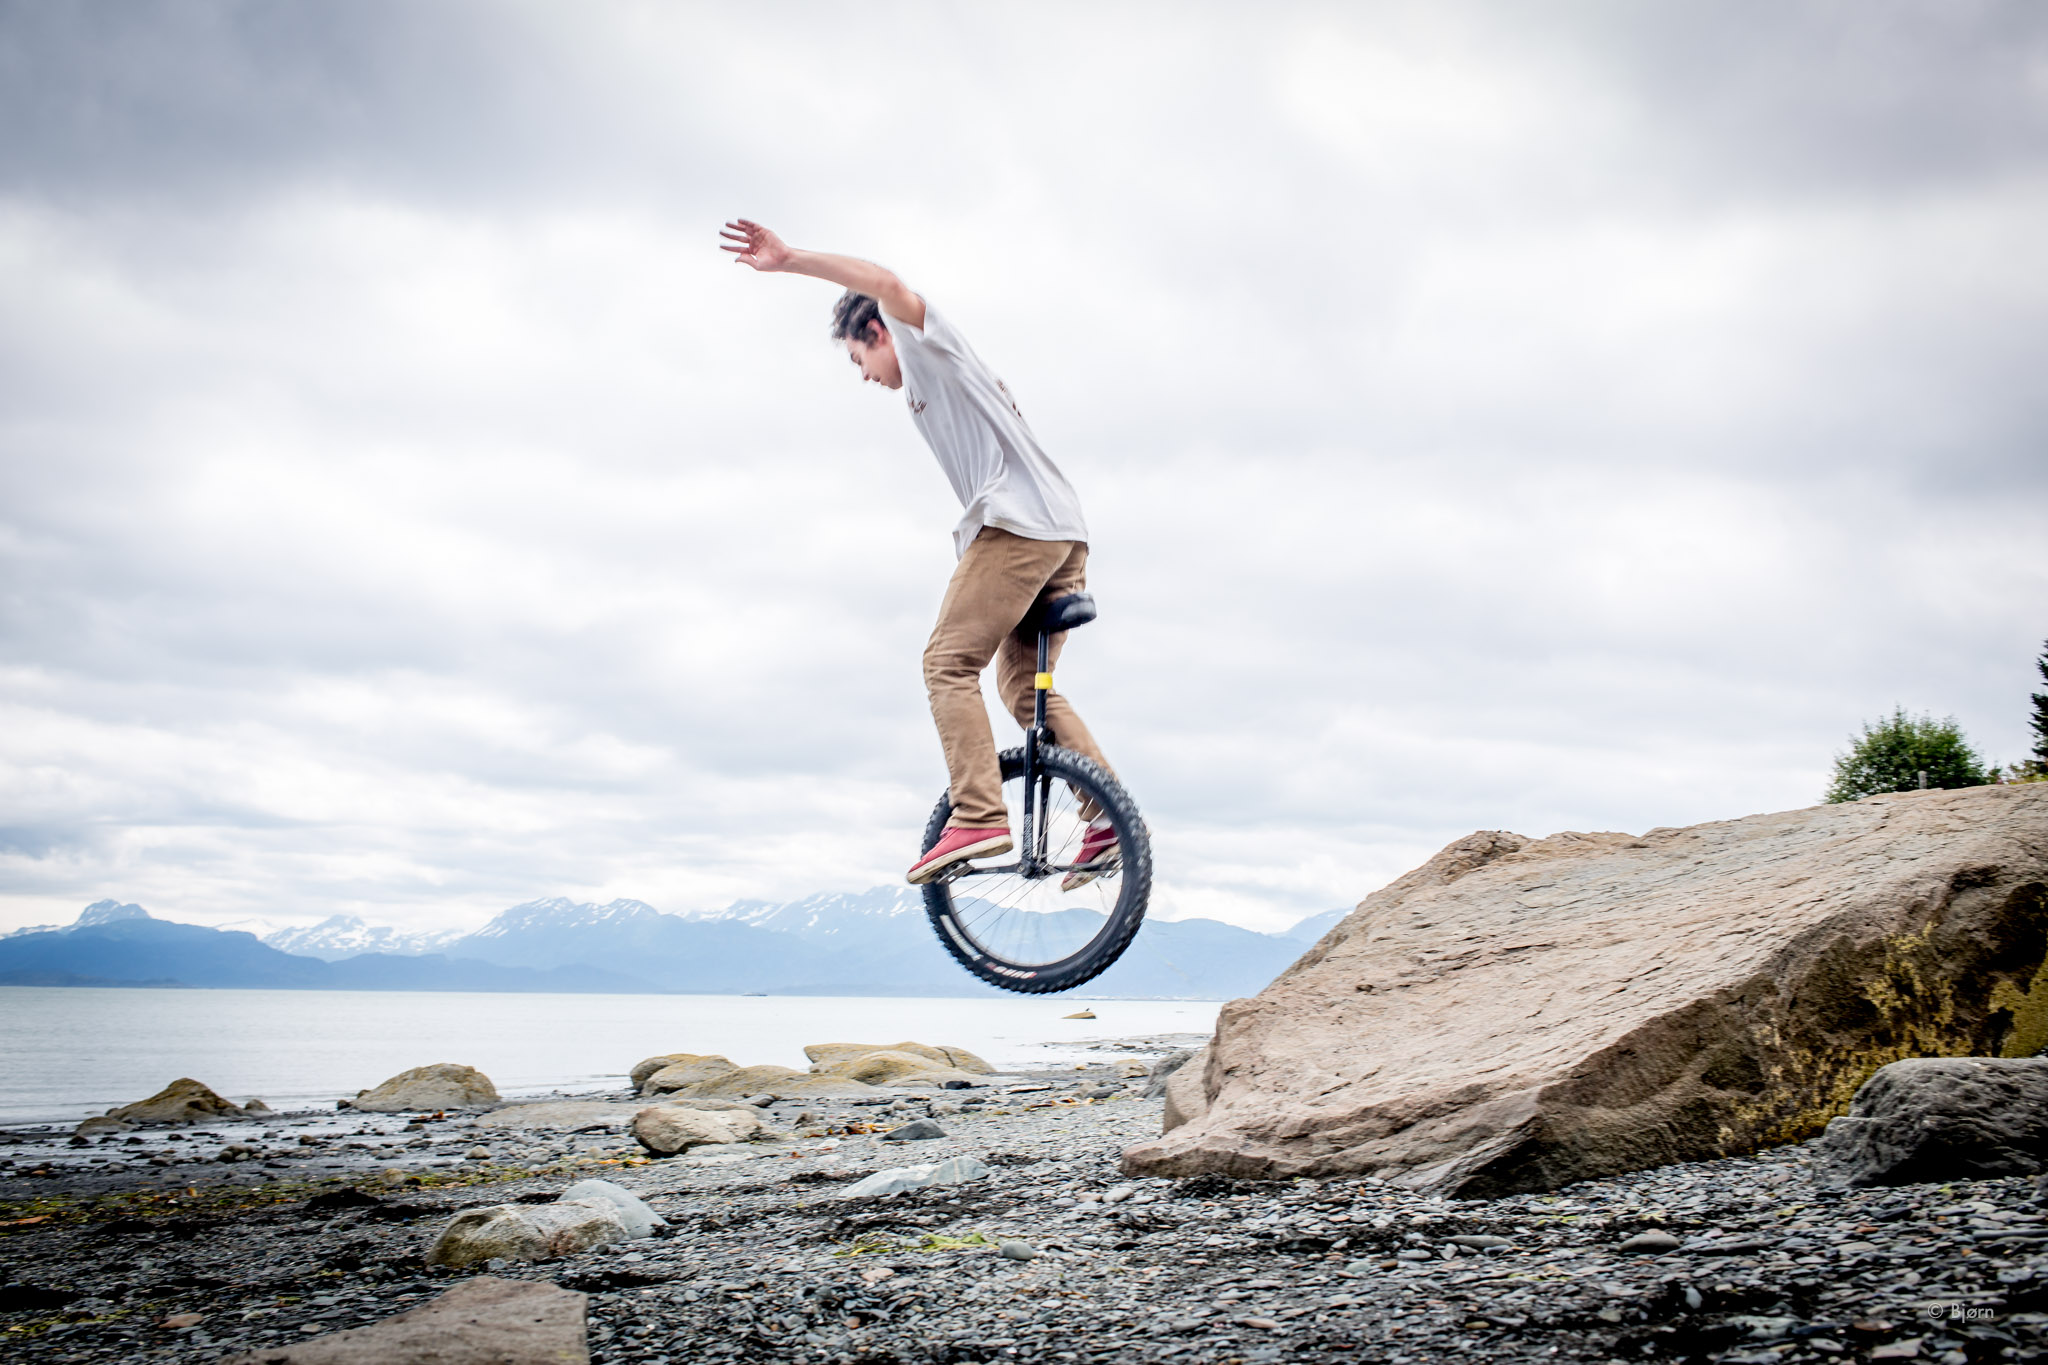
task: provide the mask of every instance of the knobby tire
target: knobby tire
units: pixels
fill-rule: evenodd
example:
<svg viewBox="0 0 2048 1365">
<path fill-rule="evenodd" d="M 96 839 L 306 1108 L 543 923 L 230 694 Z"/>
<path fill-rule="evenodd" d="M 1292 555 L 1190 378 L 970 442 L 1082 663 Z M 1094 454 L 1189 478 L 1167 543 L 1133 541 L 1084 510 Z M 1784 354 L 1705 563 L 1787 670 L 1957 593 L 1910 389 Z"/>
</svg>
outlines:
<svg viewBox="0 0 2048 1365">
<path fill-rule="evenodd" d="M 942 945 L 971 975 L 1000 988 L 1025 994 L 1048 994 L 1072 989 L 1098 976 L 1116 962 L 1140 929 L 1149 899 L 1152 865 L 1149 835 L 1133 801 L 1116 780 L 1094 761 L 1055 745 L 1041 744 L 1038 751 L 1039 776 L 1086 794 L 1109 817 L 1118 834 L 1119 860 L 1116 901 L 1100 931 L 1081 948 L 1056 961 L 1041 963 L 1007 959 L 975 939 L 971 926 L 964 924 L 954 890 L 972 891 L 973 878 L 928 883 L 923 888 L 927 914 Z M 942 796 L 928 821 L 922 849 L 927 852 L 937 843 L 951 813 L 950 797 Z M 999 755 L 1005 787 L 1022 779 L 1025 752 L 1019 747 Z M 1026 833 L 1019 828 L 1017 852 L 1021 854 Z"/>
</svg>

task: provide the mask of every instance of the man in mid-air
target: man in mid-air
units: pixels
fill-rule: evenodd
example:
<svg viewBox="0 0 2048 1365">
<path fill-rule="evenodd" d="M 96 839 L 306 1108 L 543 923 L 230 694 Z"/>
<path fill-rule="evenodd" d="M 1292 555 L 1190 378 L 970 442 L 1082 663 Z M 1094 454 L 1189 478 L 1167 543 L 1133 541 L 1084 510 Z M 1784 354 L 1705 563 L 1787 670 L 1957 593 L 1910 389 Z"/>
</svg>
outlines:
<svg viewBox="0 0 2048 1365">
<path fill-rule="evenodd" d="M 830 328 L 867 381 L 904 391 L 912 417 L 966 510 L 953 534 L 958 559 L 922 660 L 930 703 L 949 772 L 951 816 L 939 840 L 907 872 L 911 884 L 926 883 L 957 862 L 1009 853 L 1013 849 L 996 748 L 981 694 L 980 674 L 995 658 L 1000 695 L 1019 724 L 1030 725 L 1034 713 L 1035 637 L 1023 623 L 1037 603 L 1084 588 L 1088 535 L 1075 491 L 1039 445 L 1003 384 L 936 310 L 887 269 L 855 258 L 794 249 L 760 224 L 741 218 L 725 225 L 723 249 L 754 270 L 814 276 L 844 287 Z M 1089 731 L 1062 695 L 1047 695 L 1047 722 L 1056 743 L 1111 770 Z M 1093 814 L 1074 862 L 1104 867 L 1117 839 L 1106 815 Z M 1062 881 L 1068 891 L 1090 880 L 1096 873 L 1076 871 Z M 1054 636 L 1050 648 L 1055 661 L 1064 637 Z"/>
</svg>

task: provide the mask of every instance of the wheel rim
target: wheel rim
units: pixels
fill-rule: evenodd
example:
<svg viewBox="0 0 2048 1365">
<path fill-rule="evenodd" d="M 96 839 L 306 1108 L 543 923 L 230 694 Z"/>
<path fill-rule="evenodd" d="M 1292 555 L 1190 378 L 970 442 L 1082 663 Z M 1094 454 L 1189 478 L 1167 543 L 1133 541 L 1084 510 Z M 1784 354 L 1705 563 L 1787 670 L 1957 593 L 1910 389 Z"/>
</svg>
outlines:
<svg viewBox="0 0 2048 1365">
<path fill-rule="evenodd" d="M 1119 905 L 1126 883 L 1121 867 L 1110 862 L 1093 878 L 1070 892 L 1061 885 L 1068 871 L 1075 868 L 1086 825 L 1080 798 L 1065 778 L 1054 777 L 1041 789 L 1046 803 L 1043 876 L 1024 873 L 1032 851 L 1024 848 L 1023 785 L 1021 778 L 1004 782 L 1011 829 L 1019 834 L 1019 848 L 1000 859 L 984 860 L 947 881 L 950 928 L 974 953 L 1025 973 L 1073 959 L 1099 938 Z"/>
</svg>

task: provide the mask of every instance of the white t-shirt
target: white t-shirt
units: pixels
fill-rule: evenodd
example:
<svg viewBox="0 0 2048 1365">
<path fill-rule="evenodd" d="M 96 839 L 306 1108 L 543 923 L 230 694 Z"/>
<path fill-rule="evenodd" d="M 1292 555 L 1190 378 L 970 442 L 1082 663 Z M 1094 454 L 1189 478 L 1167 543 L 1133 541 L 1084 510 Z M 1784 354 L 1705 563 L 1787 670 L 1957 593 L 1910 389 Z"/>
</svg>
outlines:
<svg viewBox="0 0 2048 1365">
<path fill-rule="evenodd" d="M 966 511 L 954 531 L 956 555 L 963 556 L 981 527 L 993 526 L 1032 540 L 1087 542 L 1088 534 L 1076 493 L 1038 443 L 1000 380 L 986 367 L 963 338 L 927 302 L 923 329 L 882 313 L 899 359 L 905 395 L 915 424 L 931 448 Z"/>
</svg>

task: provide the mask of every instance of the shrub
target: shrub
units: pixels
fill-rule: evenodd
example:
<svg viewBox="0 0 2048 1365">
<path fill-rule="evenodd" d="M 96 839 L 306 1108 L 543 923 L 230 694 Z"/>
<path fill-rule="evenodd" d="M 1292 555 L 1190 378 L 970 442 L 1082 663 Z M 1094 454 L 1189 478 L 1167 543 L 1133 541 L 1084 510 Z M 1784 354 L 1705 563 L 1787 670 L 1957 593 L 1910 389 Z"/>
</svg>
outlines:
<svg viewBox="0 0 2048 1365">
<path fill-rule="evenodd" d="M 1922 786 L 1922 773 L 1929 788 L 1958 788 L 1984 785 L 1994 780 L 1981 759 L 1967 743 L 1953 717 L 1938 721 L 1929 716 L 1910 716 L 1900 707 L 1891 716 L 1865 725 L 1847 752 L 1837 755 L 1832 782 L 1822 800 L 1829 803 L 1849 802 L 1873 794 L 1912 790 Z"/>
</svg>

